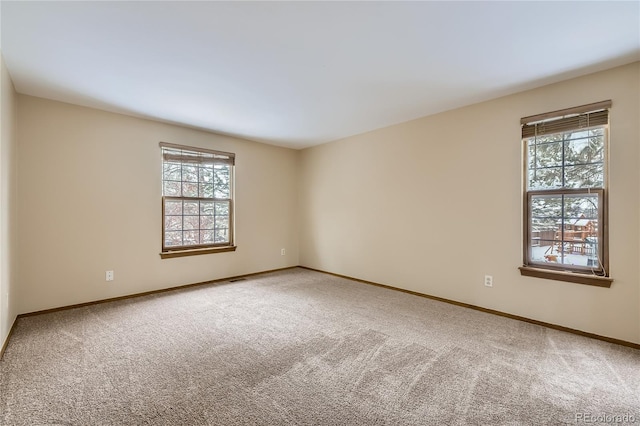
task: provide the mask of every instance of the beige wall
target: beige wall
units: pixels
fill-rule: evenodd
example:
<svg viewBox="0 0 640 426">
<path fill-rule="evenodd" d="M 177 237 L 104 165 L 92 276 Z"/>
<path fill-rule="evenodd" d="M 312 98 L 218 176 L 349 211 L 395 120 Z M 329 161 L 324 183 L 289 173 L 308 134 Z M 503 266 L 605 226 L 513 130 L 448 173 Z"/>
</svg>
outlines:
<svg viewBox="0 0 640 426">
<path fill-rule="evenodd" d="M 20 279 L 18 311 L 23 313 L 214 279 L 291 266 L 298 265 L 297 228 L 297 151 L 275 147 L 190 129 L 22 95 L 18 95 L 19 185 L 19 225 L 18 266 Z M 159 141 L 209 148 L 236 153 L 236 252 L 204 255 L 161 260 L 159 256 L 161 245 L 161 171 Z M 115 270 L 115 281 L 105 281 L 105 270 Z M 281 256 L 280 248 L 287 248 L 287 256 Z"/>
<path fill-rule="evenodd" d="M 17 313 L 16 307 L 15 286 L 16 278 L 14 249 L 16 240 L 15 224 L 16 214 L 16 155 L 17 151 L 15 90 L 1 54 L 0 55 L 0 72 L 1 76 L 0 91 L 0 225 L 0 349 L 4 344 Z"/>
<path fill-rule="evenodd" d="M 22 95 L 17 95 L 18 183 L 18 221 L 12 218 L 10 229 L 20 234 L 11 282 L 19 275 L 19 288 L 12 289 L 13 312 L 3 308 L 1 338 L 16 314 L 299 264 L 456 300 L 640 344 L 640 148 L 640 63 L 626 66 L 401 124 L 299 152 L 180 127 Z M 610 237 L 611 271 L 615 282 L 610 289 L 521 277 L 517 269 L 521 262 L 521 148 L 519 140 L 519 117 L 612 98 L 610 164 Z M 212 148 L 237 153 L 236 182 L 237 252 L 160 260 L 160 172 L 159 141 Z M 2 116 L 2 144 L 0 170 L 3 188 L 16 167 L 5 157 L 15 155 L 15 131 L 9 129 L 13 91 L 5 91 L 6 70 L 3 63 Z M 2 233 L 0 257 L 10 265 L 9 247 L 12 236 Z M 12 191 L 3 189 L 2 215 L 8 207 Z M 483 275 L 494 275 L 494 288 L 483 287 Z M 116 281 L 105 283 L 104 271 L 113 268 Z M 5 285 L 2 289 L 2 306 L 6 306 Z M 280 248 L 287 248 L 287 256 L 280 256 Z M 10 222 L 2 216 L 3 229 Z"/>
<path fill-rule="evenodd" d="M 640 344 L 639 238 L 640 153 L 639 104 L 640 63 L 630 65 L 420 119 L 304 150 L 301 155 L 300 213 L 300 261 L 302 265 L 455 300 Z M 610 158 L 610 270 L 615 281 L 610 289 L 519 276 L 517 267 L 522 264 L 521 151 L 519 121 L 521 117 L 598 101 L 612 99 Z M 494 275 L 494 288 L 483 287 L 484 274 Z"/>
</svg>

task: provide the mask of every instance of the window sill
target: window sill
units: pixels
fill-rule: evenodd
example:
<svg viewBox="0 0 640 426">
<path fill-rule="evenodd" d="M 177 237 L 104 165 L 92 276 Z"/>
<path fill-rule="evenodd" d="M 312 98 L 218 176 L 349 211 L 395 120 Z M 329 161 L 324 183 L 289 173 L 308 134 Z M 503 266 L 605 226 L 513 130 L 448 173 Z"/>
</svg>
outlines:
<svg viewBox="0 0 640 426">
<path fill-rule="evenodd" d="M 196 249 L 178 250 L 165 252 L 161 252 L 160 255 L 161 259 L 181 257 L 197 255 L 217 253 L 235 251 L 237 247 L 235 246 L 225 246 L 221 247 L 213 247 Z"/>
<path fill-rule="evenodd" d="M 610 288 L 613 281 L 613 279 L 609 277 L 590 275 L 570 272 L 556 271 L 545 269 L 526 266 L 519 267 L 522 276 L 526 276 L 561 281 L 575 283 L 601 287 Z"/>
</svg>

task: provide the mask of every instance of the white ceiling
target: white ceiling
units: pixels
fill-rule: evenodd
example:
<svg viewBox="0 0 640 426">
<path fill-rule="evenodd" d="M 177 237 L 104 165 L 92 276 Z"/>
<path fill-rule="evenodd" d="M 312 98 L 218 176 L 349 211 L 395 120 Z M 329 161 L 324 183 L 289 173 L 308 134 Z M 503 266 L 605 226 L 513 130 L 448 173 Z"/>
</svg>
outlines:
<svg viewBox="0 0 640 426">
<path fill-rule="evenodd" d="M 302 148 L 619 65 L 640 60 L 640 2 L 251 2 L 169 2 L 147 1 L 125 2 L 1 2 L 1 50 L 17 91 L 21 93 L 186 125 L 282 146 Z"/>
</svg>

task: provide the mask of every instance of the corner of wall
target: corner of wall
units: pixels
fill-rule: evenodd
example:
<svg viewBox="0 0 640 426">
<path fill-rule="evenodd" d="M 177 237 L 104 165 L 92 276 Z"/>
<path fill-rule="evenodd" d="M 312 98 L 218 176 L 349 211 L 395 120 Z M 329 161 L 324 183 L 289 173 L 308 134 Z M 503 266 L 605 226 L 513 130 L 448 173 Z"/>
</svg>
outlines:
<svg viewBox="0 0 640 426">
<path fill-rule="evenodd" d="M 9 335 L 17 317 L 15 293 L 16 287 L 15 249 L 17 242 L 15 227 L 17 203 L 17 111 L 16 104 L 17 98 L 14 86 L 0 51 L 0 76 L 1 80 L 0 89 L 0 227 L 0 357 L 8 341 Z"/>
</svg>

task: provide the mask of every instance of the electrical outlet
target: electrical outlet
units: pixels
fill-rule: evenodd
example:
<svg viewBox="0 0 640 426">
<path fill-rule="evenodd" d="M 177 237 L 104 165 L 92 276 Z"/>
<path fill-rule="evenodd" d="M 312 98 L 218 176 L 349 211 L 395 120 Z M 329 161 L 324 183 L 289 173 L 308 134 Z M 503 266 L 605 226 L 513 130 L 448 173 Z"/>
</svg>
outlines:
<svg viewBox="0 0 640 426">
<path fill-rule="evenodd" d="M 114 271 L 112 270 L 108 271 L 106 271 L 105 276 L 106 281 L 113 281 L 114 279 Z"/>
<path fill-rule="evenodd" d="M 283 257 L 286 253 L 286 252 L 285 248 L 282 248 L 281 250 L 281 254 Z"/>
<path fill-rule="evenodd" d="M 493 277 L 489 275 L 485 275 L 484 280 L 484 285 L 488 287 L 492 287 L 493 285 Z"/>
</svg>

